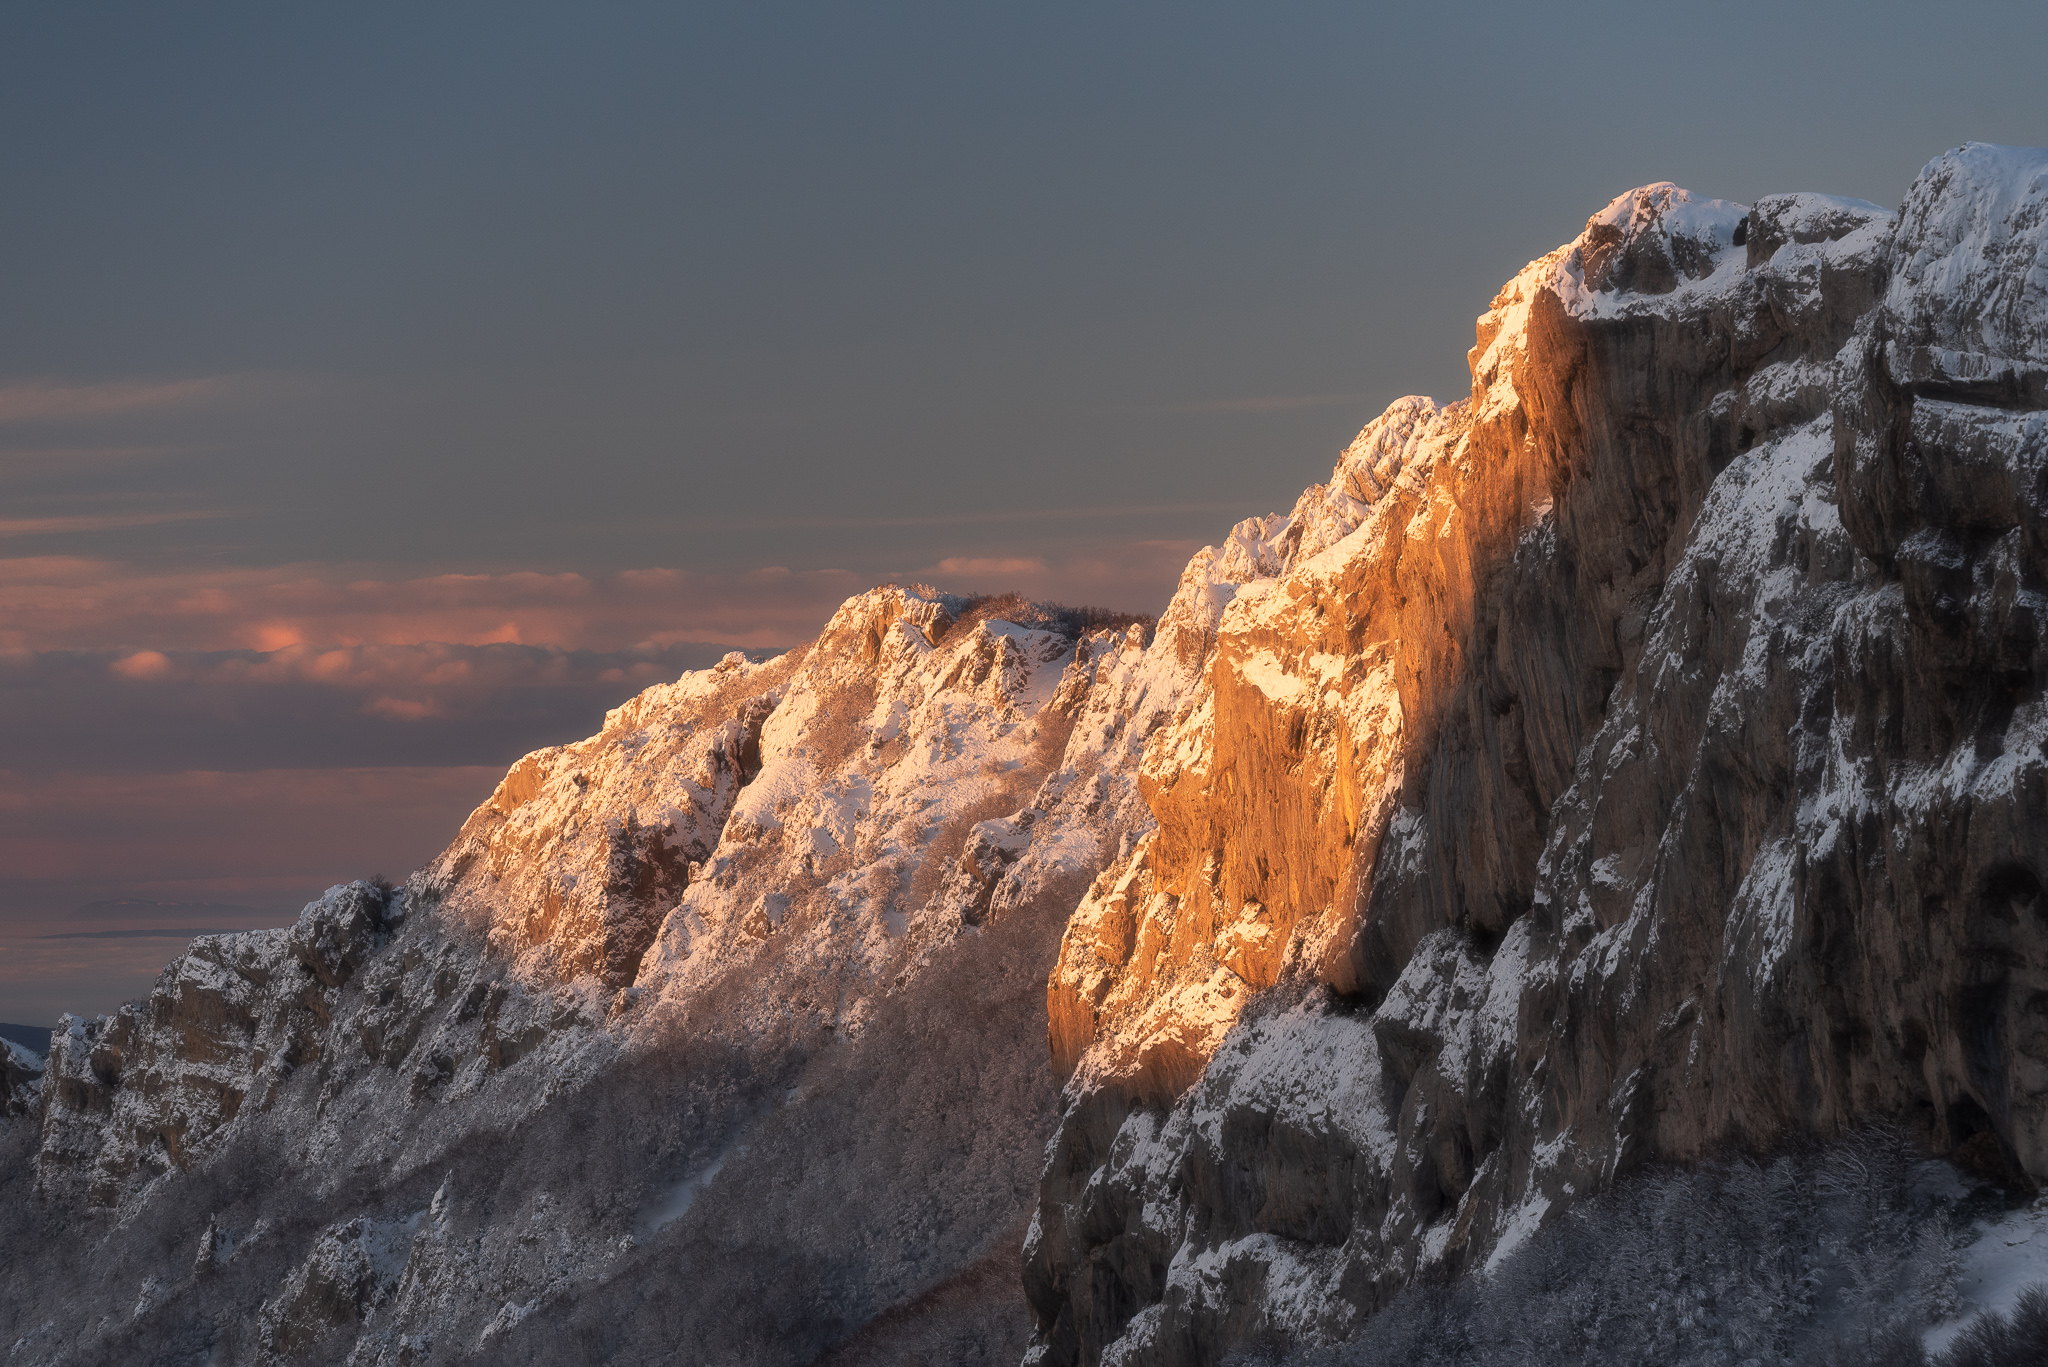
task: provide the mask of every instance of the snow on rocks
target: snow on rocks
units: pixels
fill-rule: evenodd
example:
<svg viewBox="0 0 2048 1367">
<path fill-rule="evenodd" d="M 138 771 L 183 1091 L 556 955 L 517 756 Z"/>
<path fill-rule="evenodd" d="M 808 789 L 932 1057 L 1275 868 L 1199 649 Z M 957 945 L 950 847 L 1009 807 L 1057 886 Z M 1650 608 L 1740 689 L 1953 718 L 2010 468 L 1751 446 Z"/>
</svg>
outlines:
<svg viewBox="0 0 2048 1367">
<path fill-rule="evenodd" d="M 537 991 L 505 978 L 461 928 L 417 911 L 433 905 L 422 879 L 402 889 L 356 883 L 332 887 L 289 928 L 201 937 L 161 974 L 148 999 L 92 1021 L 66 1015 L 58 1025 L 41 1098 L 35 1182 L 43 1196 L 121 1210 L 145 1198 L 153 1185 L 211 1160 L 252 1124 L 286 1124 L 307 1160 L 334 1164 L 330 1180 L 366 1151 L 381 1162 L 433 1154 L 438 1139 L 407 1133 L 408 1113 L 424 1101 L 460 1102 L 473 1114 L 516 1117 L 587 1074 L 616 1048 L 595 1026 L 604 1012 L 570 985 Z M 505 1082 L 501 1074 L 528 1054 L 550 1077 L 543 1088 Z"/>
<path fill-rule="evenodd" d="M 1971 143 L 1941 157 L 1924 169 L 1902 207 L 1891 279 L 1883 303 L 1887 370 L 1894 383 L 1942 391 L 1937 395 L 1995 406 L 2039 409 L 2048 406 L 2048 253 L 2044 253 L 2043 223 L 2048 220 L 2048 151 Z"/>
<path fill-rule="evenodd" d="M 35 1108 L 40 1081 L 46 1066 L 45 1057 L 12 1040 L 0 1040 L 0 1116 L 25 1115 Z"/>
<path fill-rule="evenodd" d="M 1028 620 L 1014 623 L 969 601 L 929 591 L 890 588 L 852 599 L 786 675 L 759 727 L 755 765 L 713 845 L 697 856 L 637 974 L 638 989 L 680 1011 L 702 985 L 762 955 L 772 937 L 785 972 L 802 981 L 833 1029 L 858 1029 L 869 995 L 887 990 L 936 946 L 1030 896 L 1028 875 L 1062 867 L 1090 873 L 1103 856 L 1099 839 L 1078 839 L 1100 765 L 1061 763 L 1100 677 L 1132 646 L 1124 631 L 1088 633 L 1020 602 L 1009 610 Z M 1077 743 L 1085 756 L 1102 746 L 1099 724 Z M 1052 837 L 1036 860 L 1040 831 Z"/>
<path fill-rule="evenodd" d="M 1074 916 L 1053 982 L 1055 1054 L 1074 1067 L 1026 1262 L 1041 1362 L 1168 1363 L 1189 1342 L 1216 1354 L 1261 1335 L 1326 1339 L 1418 1272 L 1482 1266 L 1633 1166 L 1906 1114 L 1927 1143 L 1982 1173 L 2048 1177 L 2048 1042 L 2026 1002 L 2046 1000 L 2043 657 L 2034 582 L 2048 562 L 2041 484 L 2048 154 L 1970 145 L 1929 164 L 1898 215 L 1830 195 L 1769 196 L 1748 209 L 1655 184 L 1622 196 L 1505 287 L 1477 328 L 1471 399 L 1433 412 L 1406 400 L 1359 439 L 1376 452 L 1423 426 L 1368 507 L 1336 503 L 1345 468 L 1298 504 L 1295 519 L 1330 517 L 1331 541 L 1273 517 L 1240 524 L 1220 563 L 1255 578 L 1216 602 L 1211 666 L 1140 764 L 1160 827 L 1104 873 Z M 1268 1081 L 1298 1067 L 1322 1038 L 1372 1087 L 1329 1086 L 1326 1118 L 1310 1122 Z M 1352 1175 L 1318 1197 L 1324 1228 L 1287 1228 L 1278 1196 L 1299 1173 Z M 1354 862 L 1319 882 L 1310 837 L 1345 835 Z M 1282 926 L 1288 947 L 1271 968 L 1240 950 Z M 1226 974 L 1275 990 L 1225 1005 Z"/>
<path fill-rule="evenodd" d="M 261 1138 L 327 1197 L 366 1171 L 420 1190 L 467 1138 L 511 1133 L 557 1099 L 675 1039 L 861 1039 L 885 999 L 1022 910 L 1073 907 L 1047 989 L 1051 1052 L 1069 1079 L 1025 1254 L 1037 1363 L 1159 1363 L 1268 1336 L 1332 1339 L 1417 1275 L 1485 1266 L 1633 1166 L 1903 1114 L 1927 1142 L 1983 1173 L 2048 1178 L 2048 978 L 2045 642 L 2048 442 L 2048 154 L 1970 144 L 1929 164 L 1898 215 L 1830 195 L 1771 195 L 1746 208 L 1657 183 L 1615 198 L 1574 240 L 1518 272 L 1476 324 L 1468 398 L 1394 403 L 1287 512 L 1247 519 L 1193 558 L 1157 624 L 890 585 L 848 600 L 813 644 L 763 662 L 737 654 L 615 708 L 597 736 L 521 759 L 438 861 L 400 887 L 335 887 L 286 929 L 197 940 L 144 1001 L 93 1022 L 66 1017 L 37 1069 L 9 1051 L 6 1095 L 35 1118 L 38 1190 L 131 1217 L 180 1173 Z M 260 1316 L 273 1355 L 355 1325 L 358 1362 L 417 1359 L 446 1322 L 494 1352 L 632 1248 L 525 1189 L 484 1220 L 443 1182 L 430 1207 L 325 1215 Z M 661 1191 L 672 1207 L 720 1199 L 716 1144 Z M 195 1282 L 262 1240 L 198 1223 Z M 133 1301 L 145 1319 L 181 1290 L 157 1277 Z"/>
</svg>

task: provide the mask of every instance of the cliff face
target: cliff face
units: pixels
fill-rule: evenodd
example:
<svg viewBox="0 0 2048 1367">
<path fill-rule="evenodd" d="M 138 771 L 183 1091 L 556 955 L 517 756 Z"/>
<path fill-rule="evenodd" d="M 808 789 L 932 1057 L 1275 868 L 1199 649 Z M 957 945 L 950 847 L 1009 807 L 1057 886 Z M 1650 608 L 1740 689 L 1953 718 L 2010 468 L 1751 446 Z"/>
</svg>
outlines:
<svg viewBox="0 0 2048 1367">
<path fill-rule="evenodd" d="M 1252 1338 L 1335 1339 L 1420 1275 L 1484 1267 L 1627 1170 L 1892 1119 L 1963 1165 L 2020 1185 L 2048 1178 L 2048 785 L 2042 627 L 2048 534 L 2048 154 L 1969 146 L 1931 163 L 1899 212 L 1813 194 L 1732 206 L 1660 184 L 1627 193 L 1507 284 L 1478 325 L 1468 398 L 1394 404 L 1286 514 L 1248 519 L 1193 560 L 1157 623 L 892 585 L 849 600 L 814 643 L 766 663 L 733 656 L 610 712 L 598 736 L 520 760 L 438 860 L 399 887 L 336 887 L 287 929 L 198 940 L 139 1005 L 59 1027 L 47 1062 L 10 1051 L 0 1083 L 0 1198 L 24 1214 L 0 1239 L 0 1339 L 21 1362 L 634 1361 L 695 1344 L 707 1360 L 1212 1363 Z"/>
<path fill-rule="evenodd" d="M 1336 1337 L 1421 1271 L 1469 1269 L 1505 1254 L 1552 1213 L 1630 1168 L 1895 1117 L 1962 1163 L 2024 1183 L 2048 1175 L 2041 1107 L 2048 1077 L 2040 852 L 2048 820 L 2038 598 L 2046 567 L 2031 519 L 2048 440 L 2041 413 L 2048 155 L 1972 145 L 1929 165 L 1899 215 L 1817 195 L 1776 196 L 1744 211 L 1657 186 L 1620 198 L 1573 243 L 1523 271 L 1479 323 L 1472 398 L 1433 417 L 1420 450 L 1353 533 L 1225 608 L 1176 781 L 1159 785 L 1160 836 L 1100 878 L 1072 922 L 1049 990 L 1056 1051 L 1075 1068 L 1026 1254 L 1038 1361 L 1207 1362 L 1250 1336 Z M 1242 985 L 1191 1011 L 1150 985 L 1178 973 Z M 1288 834 L 1226 847 L 1271 812 Z M 1412 421 L 1409 404 L 1366 433 Z"/>
<path fill-rule="evenodd" d="M 0 1116 L 11 1117 L 28 1114 L 36 1106 L 44 1064 L 43 1058 L 11 1040 L 0 1040 Z"/>
<path fill-rule="evenodd" d="M 65 1018 L 41 1080 L 9 1054 L 10 1137 L 31 1140 L 14 1189 L 59 1239 L 43 1248 L 28 1224 L 8 1238 L 7 1330 L 29 1362 L 105 1361 L 168 1334 L 195 1360 L 388 1362 L 607 1358 L 687 1335 L 711 1353 L 804 1362 L 897 1307 L 964 1296 L 962 1351 L 1015 1358 L 1027 1326 L 1011 1270 L 1052 1105 L 1041 991 L 1067 908 L 1144 811 L 1129 770 L 1148 727 L 1194 674 L 1158 664 L 1145 621 L 890 587 L 849 600 L 812 645 L 763 664 L 737 657 L 632 699 L 591 740 L 525 757 L 437 860 L 401 888 L 336 887 L 288 929 L 202 939 L 163 973 L 149 999 L 94 1022 Z M 780 1287 L 748 1292 L 759 1316 L 737 1316 L 707 1288 L 737 1280 Z M 848 1352 L 890 1356 L 893 1331 L 877 1327 Z M 131 1308 L 115 1315 L 50 1313 L 77 1298 Z M 655 1268 L 678 1301 L 653 1315 L 646 1280 Z M 78 1233 L 97 1224 L 124 1232 L 104 1243 Z"/>
</svg>

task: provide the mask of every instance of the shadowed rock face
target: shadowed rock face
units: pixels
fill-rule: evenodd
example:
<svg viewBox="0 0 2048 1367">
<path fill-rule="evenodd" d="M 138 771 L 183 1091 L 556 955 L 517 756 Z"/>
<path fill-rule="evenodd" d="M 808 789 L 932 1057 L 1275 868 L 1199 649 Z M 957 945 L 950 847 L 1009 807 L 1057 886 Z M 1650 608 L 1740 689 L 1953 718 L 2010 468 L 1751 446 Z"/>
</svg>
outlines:
<svg viewBox="0 0 2048 1367">
<path fill-rule="evenodd" d="M 2040 388 L 2048 314 L 2048 154 L 1970 146 L 1929 165 L 1898 215 L 1820 195 L 1773 196 L 1743 213 L 1654 186 L 1616 201 L 1577 242 L 1530 266 L 1480 323 L 1472 398 L 1440 418 L 1441 454 L 1408 467 L 1423 487 L 1396 493 L 1401 535 L 1357 534 L 1225 609 L 1198 706 L 1215 720 L 1190 753 L 1207 826 L 1158 805 L 1163 833 L 1129 867 L 1111 866 L 1077 914 L 1051 988 L 1054 1016 L 1102 1001 L 1065 1047 L 1075 1069 L 1026 1255 L 1039 1361 L 1213 1362 L 1252 1335 L 1339 1336 L 1419 1272 L 1479 1266 L 1629 1167 L 1895 1118 L 1962 1163 L 2021 1184 L 2048 1178 L 2048 906 L 2042 900 L 2048 807 L 2040 604 L 2048 563 L 2037 527 L 2048 435 Z M 1163 1007 L 1117 995 L 1175 953 L 1268 990 L 1253 1009 L 1210 1010 L 1172 1073 L 1144 1067 Z M 1246 792 L 1292 835 L 1198 862 L 1246 812 Z M 1359 659 L 1384 660 L 1392 694 L 1376 729 L 1353 725 Z M 1244 925 L 1282 926 L 1302 947 L 1273 964 L 1230 952 Z M 1191 952 L 1144 924 L 1183 925 L 1200 915 Z"/>
<path fill-rule="evenodd" d="M 988 1270 L 1013 1265 L 1056 1089 L 1044 1053 L 1043 981 L 1070 905 L 1143 811 L 1124 761 L 1138 752 L 1127 722 L 1164 706 L 1193 673 L 1145 676 L 1147 622 L 887 586 L 850 600 L 811 646 L 762 664 L 737 656 L 631 699 L 589 740 L 526 756 L 470 818 L 444 855 L 398 889 L 359 883 L 331 889 L 290 928 L 201 939 L 164 971 L 148 999 L 93 1022 L 66 1016 L 41 1076 L 9 1046 L 0 1193 L 22 1216 L 0 1232 L 0 1340 L 23 1362 L 576 1362 L 665 1358 L 680 1336 L 714 1359 L 801 1363 L 844 1344 L 852 1361 L 948 1316 L 947 1342 L 1014 1361 L 1029 1327 L 1022 1300 Z"/>
<path fill-rule="evenodd" d="M 0 1040 L 0 1116 L 13 1117 L 29 1114 L 35 1107 L 40 1080 L 44 1070 L 43 1060 L 35 1054 L 8 1041 Z"/>
<path fill-rule="evenodd" d="M 2048 592 L 2048 154 L 1970 146 L 1931 163 L 1899 212 L 1813 194 L 1729 206 L 1662 183 L 1627 193 L 1507 284 L 1478 323 L 1469 398 L 1394 404 L 1286 514 L 1247 519 L 1192 561 L 1157 624 L 890 585 L 849 600 L 812 645 L 765 664 L 735 657 L 628 701 L 593 738 L 522 759 L 435 862 L 404 885 L 336 887 L 286 929 L 199 939 L 141 1004 L 58 1028 L 48 1059 L 6 1055 L 0 1193 L 21 1216 L 0 1233 L 0 1341 L 25 1362 L 656 1361 L 687 1341 L 712 1360 L 779 1362 L 1016 1355 L 1034 1363 L 1215 1363 L 1246 1340 L 1335 1338 L 1418 1276 L 1481 1267 L 1629 1168 L 1894 1119 L 1955 1160 L 2013 1184 L 2048 1180 L 2048 718 L 2041 628 Z M 1021 1222 L 1023 1245 L 1024 1306 L 1003 1290 Z"/>
</svg>

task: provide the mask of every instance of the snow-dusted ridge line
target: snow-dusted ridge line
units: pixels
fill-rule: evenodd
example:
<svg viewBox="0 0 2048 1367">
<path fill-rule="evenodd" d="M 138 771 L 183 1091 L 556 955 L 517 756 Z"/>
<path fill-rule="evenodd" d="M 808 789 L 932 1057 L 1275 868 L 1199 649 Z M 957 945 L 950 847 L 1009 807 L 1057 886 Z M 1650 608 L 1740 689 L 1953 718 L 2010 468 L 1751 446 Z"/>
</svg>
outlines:
<svg viewBox="0 0 2048 1367">
<path fill-rule="evenodd" d="M 592 1332 L 586 1308 L 638 1304 L 653 1268 L 776 1215 L 729 1202 L 828 1175 L 863 1113 L 888 1115 L 891 1152 L 944 1125 L 891 1082 L 964 1037 L 986 1052 L 967 1076 L 1044 1079 L 1035 1031 L 971 1034 L 1019 985 L 972 973 L 1057 953 L 1043 1018 L 1066 1086 L 1023 1250 L 1037 1364 L 1207 1362 L 1262 1334 L 1307 1344 L 1347 1335 L 1417 1275 L 1502 1265 L 1580 1201 L 1643 1165 L 1846 1129 L 1880 1114 L 1977 1171 L 2048 1179 L 2048 878 L 2047 637 L 2047 154 L 1970 145 L 1931 163 L 1898 214 L 1826 195 L 1773 195 L 1745 209 L 1658 183 L 1616 197 L 1576 239 L 1518 272 L 1477 322 L 1468 397 L 1394 403 L 1287 512 L 1246 519 L 1192 560 L 1155 626 L 889 585 L 849 600 L 810 646 L 766 662 L 735 656 L 614 708 L 598 736 L 522 758 L 440 858 L 401 888 L 335 887 L 286 929 L 198 940 L 136 1008 L 62 1026 L 39 1076 L 9 1050 L 6 1103 L 33 1128 L 39 1208 L 81 1210 L 138 1240 L 60 1266 L 122 1312 L 17 1350 L 46 1363 L 94 1361 L 201 1308 L 254 1329 L 208 1331 L 253 1362 L 322 1354 L 364 1363 L 536 1353 Z M 986 1231 L 1022 1223 L 1021 1176 L 980 1155 L 987 1125 L 933 1159 L 972 1201 L 935 1180 L 856 1232 L 803 1226 L 862 1274 L 806 1297 L 863 1324 L 982 1263 Z M 180 1201 L 252 1154 L 280 1155 L 317 1229 L 233 1209 L 174 1231 L 183 1265 L 129 1277 Z M 587 1144 L 568 1118 L 642 1085 L 667 1099 L 644 1163 Z M 879 1057 L 853 1108 L 831 1092 L 837 1069 Z M 617 1200 L 562 1184 L 582 1164 L 611 1165 Z M 707 1071 L 669 1093 L 647 1080 L 679 1057 Z M 504 1137 L 553 1134 L 563 1152 L 532 1154 Z M 493 1189 L 497 1166 L 549 1174 Z M 1019 1082 L 1002 1117 L 1038 1115 Z M 884 1175 L 848 1173 L 847 1207 Z"/>
<path fill-rule="evenodd" d="M 1859 201 L 1802 193 L 1731 206 L 1662 183 L 1629 192 L 1507 284 L 1477 327 L 1471 398 L 1445 407 L 1405 399 L 1360 440 L 1426 422 L 1433 432 L 1360 519 L 1317 537 L 1329 496 L 1314 489 L 1292 516 L 1245 523 L 1243 558 L 1269 577 L 1221 611 L 1214 658 L 1186 727 L 1145 757 L 1163 830 L 1105 871 L 1075 916 L 1053 985 L 1055 1049 L 1075 1065 L 1026 1265 L 1039 1330 L 1030 1362 L 1171 1363 L 1261 1334 L 1328 1340 L 1417 1272 L 1487 1265 L 1630 1168 L 1886 1118 L 1983 1169 L 2048 1179 L 2048 1043 L 2025 1002 L 2047 999 L 2048 704 L 2034 580 L 2048 576 L 2046 399 L 2031 386 L 2048 349 L 2048 153 L 1969 145 L 1929 164 L 1897 216 Z M 1301 1065 L 1305 1051 L 1343 1057 L 1380 1084 L 1351 1094 L 1345 1116 L 1288 1103 L 1249 1080 Z M 1306 995 L 1284 1043 L 1241 984 Z M 1231 792 L 1282 805 L 1306 787 L 1319 801 L 1272 833 Z"/>
<path fill-rule="evenodd" d="M 265 1234 L 231 1211 L 193 1233 L 214 1272 L 159 1274 L 127 1319 L 83 1330 L 66 1362 L 119 1353 L 118 1336 L 204 1303 L 269 1259 L 293 1259 L 243 1312 L 234 1360 L 292 1361 L 342 1343 L 358 1361 L 413 1361 L 425 1343 L 528 1344 L 643 1263 L 729 1217 L 730 1187 L 780 1180 L 761 1165 L 806 1134 L 812 1108 L 844 1105 L 834 1077 L 891 1046 L 866 1040 L 875 1020 L 927 1012 L 1037 936 L 1041 963 L 1063 908 L 1105 860 L 1150 826 L 1133 773 L 1144 739 L 1198 673 L 1140 619 L 888 585 L 848 601 L 814 643 L 767 662 L 735 655 L 614 708 L 597 737 L 522 758 L 439 859 L 395 890 L 357 883 L 331 889 L 290 928 L 201 939 L 164 973 L 148 1001 L 94 1022 L 66 1018 L 47 1075 L 10 1089 L 33 1115 L 35 1185 L 48 1210 L 104 1211 L 124 1227 L 149 1228 L 201 1175 L 246 1161 L 251 1145 L 306 1169 L 285 1206 L 351 1212 L 305 1237 Z M 472 1154 L 498 1136 L 568 1123 L 562 1112 L 680 1058 L 703 1060 L 674 1081 L 695 1120 L 633 1184 L 632 1208 L 608 1214 L 541 1204 L 545 1190 L 490 1205 Z M 991 1207 L 997 1230 L 1021 1223 L 1045 1101 L 1019 1080 L 987 1102 L 1002 1135 L 933 1153 L 934 1183 L 963 1211 Z M 1025 1020 L 982 1043 L 976 1077 L 1044 1078 L 1042 1033 L 1014 988 L 978 998 L 974 1020 Z M 903 1233 L 902 1261 L 980 1257 L 989 1232 L 973 1225 Z M 736 1076 L 804 1080 L 766 1112 L 727 1076 L 726 1058 L 748 1059 Z M 869 1257 L 876 1294 L 912 1296 L 918 1275 Z M 449 1219 L 408 1224 L 426 1181 Z M 387 1228 L 403 1230 L 404 1275 L 389 1276 Z M 1021 1309 L 1011 1297 L 993 1332 L 1021 1336 Z M 846 1124 L 805 1168 L 829 1171 Z M 911 1108 L 916 1097 L 880 1094 L 869 1109 Z"/>
</svg>

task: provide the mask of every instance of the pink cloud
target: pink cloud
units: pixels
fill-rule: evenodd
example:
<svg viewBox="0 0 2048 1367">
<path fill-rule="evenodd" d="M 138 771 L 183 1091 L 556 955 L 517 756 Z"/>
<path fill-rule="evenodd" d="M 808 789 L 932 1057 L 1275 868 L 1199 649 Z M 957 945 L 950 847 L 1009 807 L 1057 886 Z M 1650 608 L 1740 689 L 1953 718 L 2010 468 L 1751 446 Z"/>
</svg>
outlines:
<svg viewBox="0 0 2048 1367">
<path fill-rule="evenodd" d="M 952 557 L 943 559 L 930 568 L 931 572 L 947 579 L 968 578 L 980 579 L 1009 577 L 1042 576 L 1047 573 L 1047 564 L 1042 558 L 1032 557 L 994 558 Z"/>
<path fill-rule="evenodd" d="M 109 667 L 116 673 L 128 678 L 142 680 L 160 678 L 170 674 L 172 666 L 168 657 L 157 651 L 141 651 L 116 661 Z"/>
<path fill-rule="evenodd" d="M 380 667 L 362 648 L 388 645 L 530 643 L 604 651 L 713 643 L 748 649 L 781 649 L 813 636 L 844 599 L 890 576 L 770 567 L 727 574 L 649 567 L 601 575 L 531 572 L 378 577 L 349 566 L 302 564 L 279 567 L 153 571 L 81 556 L 0 558 L 0 650 L 111 649 L 128 653 L 119 671 L 130 678 L 166 677 L 169 672 L 144 654 L 245 650 L 269 653 L 275 670 L 301 680 L 354 678 Z M 1016 591 L 1035 597 L 1148 612 L 1162 608 L 1196 542 L 1148 541 L 1107 545 L 1062 558 L 1026 555 L 958 556 L 896 574 L 960 593 Z"/>
<path fill-rule="evenodd" d="M 80 383 L 34 380 L 0 384 L 0 423 L 47 422 L 95 418 L 118 414 L 184 406 L 224 398 L 246 383 L 241 377 L 219 376 L 170 381 L 121 381 Z"/>
<path fill-rule="evenodd" d="M 701 642 L 748 648 L 781 648 L 813 635 L 842 600 L 871 585 L 846 570 L 795 572 L 779 568 L 725 574 L 643 569 L 608 575 L 521 572 L 376 578 L 342 566 L 298 565 L 273 568 L 152 571 L 87 558 L 51 556 L 0 559 L 0 649 L 255 650 L 272 652 L 308 645 L 353 647 L 379 644 L 531 642 L 600 650 Z"/>
</svg>

